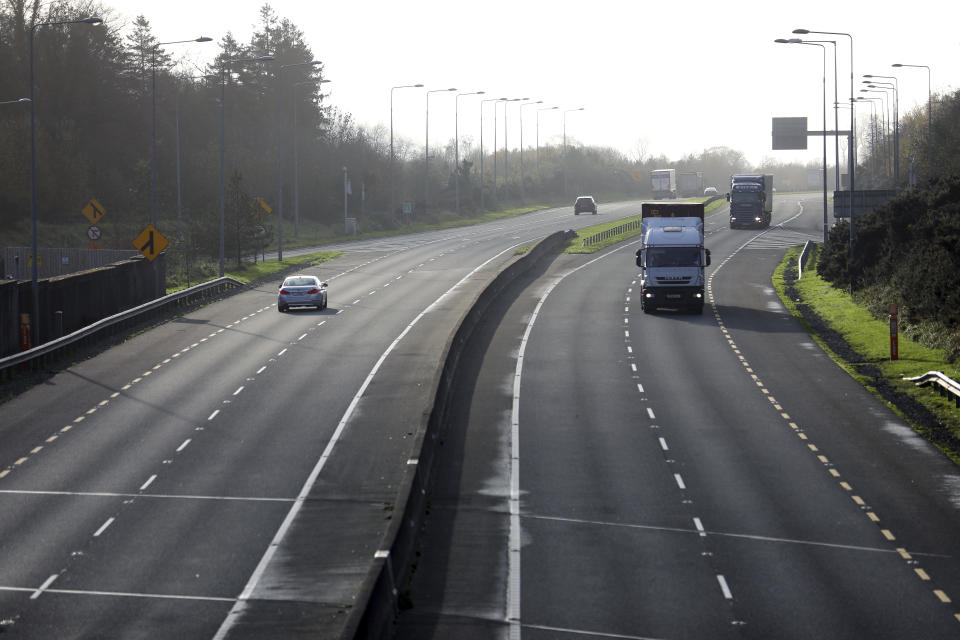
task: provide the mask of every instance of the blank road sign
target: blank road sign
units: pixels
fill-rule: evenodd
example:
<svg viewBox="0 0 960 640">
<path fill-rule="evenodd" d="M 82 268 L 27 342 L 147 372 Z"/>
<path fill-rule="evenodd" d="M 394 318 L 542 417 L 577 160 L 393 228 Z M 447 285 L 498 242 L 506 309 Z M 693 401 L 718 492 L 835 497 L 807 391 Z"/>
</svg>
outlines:
<svg viewBox="0 0 960 640">
<path fill-rule="evenodd" d="M 803 150 L 807 149 L 807 137 L 808 133 L 806 117 L 774 117 L 772 132 L 772 150 Z"/>
</svg>

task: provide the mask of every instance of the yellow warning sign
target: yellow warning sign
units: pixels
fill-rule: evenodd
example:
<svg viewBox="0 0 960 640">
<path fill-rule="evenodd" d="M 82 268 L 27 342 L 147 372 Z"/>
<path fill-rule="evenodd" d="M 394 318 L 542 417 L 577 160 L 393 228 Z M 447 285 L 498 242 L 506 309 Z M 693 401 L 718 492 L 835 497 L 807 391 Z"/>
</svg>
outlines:
<svg viewBox="0 0 960 640">
<path fill-rule="evenodd" d="M 256 197 L 256 204 L 260 206 L 267 214 L 272 214 L 272 209 L 262 197 Z"/>
<path fill-rule="evenodd" d="M 152 225 L 148 225 L 137 237 L 133 242 L 133 246 L 145 257 L 152 262 L 168 245 L 170 241 L 164 236 Z"/>
<path fill-rule="evenodd" d="M 91 224 L 96 224 L 106 213 L 102 205 L 94 198 L 93 198 L 82 208 L 81 213 L 89 220 Z"/>
</svg>

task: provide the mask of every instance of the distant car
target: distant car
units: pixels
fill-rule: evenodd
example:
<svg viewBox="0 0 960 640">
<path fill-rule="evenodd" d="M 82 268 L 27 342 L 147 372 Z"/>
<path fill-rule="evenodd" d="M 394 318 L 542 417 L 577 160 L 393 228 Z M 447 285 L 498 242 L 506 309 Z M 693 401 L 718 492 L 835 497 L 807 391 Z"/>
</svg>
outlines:
<svg viewBox="0 0 960 640">
<path fill-rule="evenodd" d="M 595 215 L 597 214 L 597 206 L 596 202 L 592 196 L 580 196 L 575 200 L 574 211 L 575 215 L 578 215 L 582 212 L 589 212 Z"/>
<path fill-rule="evenodd" d="M 319 311 L 327 308 L 327 283 L 321 282 L 318 277 L 311 275 L 293 275 L 287 277 L 280 286 L 278 293 L 277 305 L 278 311 L 282 313 L 287 311 L 292 307 L 314 307 Z"/>
<path fill-rule="evenodd" d="M 714 187 L 710 186 L 705 188 L 704 191 L 703 195 L 706 196 L 713 196 L 718 195 L 718 190 Z"/>
</svg>

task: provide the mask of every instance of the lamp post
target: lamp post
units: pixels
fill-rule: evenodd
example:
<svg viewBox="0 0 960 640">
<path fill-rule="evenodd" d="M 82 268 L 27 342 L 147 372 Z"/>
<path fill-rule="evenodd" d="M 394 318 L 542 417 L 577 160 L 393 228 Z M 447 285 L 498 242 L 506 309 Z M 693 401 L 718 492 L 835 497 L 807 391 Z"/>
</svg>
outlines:
<svg viewBox="0 0 960 640">
<path fill-rule="evenodd" d="M 868 85 L 872 88 L 876 86 L 880 88 L 890 88 L 893 92 L 893 116 L 892 118 L 894 138 L 894 164 L 895 186 L 899 187 L 899 97 L 898 80 L 895 76 L 864 75 L 865 78 L 870 78 L 873 83 Z M 894 82 L 878 82 L 873 78 L 880 78 L 892 80 Z M 868 83 L 868 81 L 863 82 Z"/>
<path fill-rule="evenodd" d="M 180 89 L 178 85 L 175 104 L 176 151 L 176 174 L 177 196 L 177 237 L 178 241 L 182 241 L 182 203 L 181 180 L 181 164 L 179 103 L 180 105 Z M 192 77 L 189 79 L 199 78 L 201 79 L 214 80 L 218 78 L 214 73 L 206 75 Z"/>
<path fill-rule="evenodd" d="M 485 211 L 484 200 L 484 191 L 485 187 L 484 176 L 484 157 L 483 134 L 483 104 L 490 102 L 498 102 L 501 98 L 497 98 L 493 99 L 480 100 L 480 203 L 481 211 Z M 496 106 L 494 105 L 495 116 L 496 114 Z"/>
<path fill-rule="evenodd" d="M 220 102 L 221 112 L 220 151 L 219 218 L 219 276 L 224 277 L 225 229 L 225 196 L 224 192 L 225 176 L 225 80 L 231 64 L 249 62 L 266 62 L 273 61 L 274 57 L 270 55 L 265 55 L 260 57 L 250 58 L 230 59 L 224 60 L 220 71 L 221 87 L 221 98 Z"/>
<path fill-rule="evenodd" d="M 298 156 L 297 113 L 296 87 L 309 84 L 314 85 L 328 83 L 331 81 L 326 79 L 316 80 L 312 80 L 299 82 L 293 84 L 293 137 L 294 169 L 294 203 L 295 207 L 294 230 L 294 236 L 298 238 L 299 222 L 299 165 Z"/>
<path fill-rule="evenodd" d="M 418 84 L 403 85 L 391 87 L 390 96 L 390 215 L 393 216 L 395 209 L 395 190 L 394 167 L 394 146 L 393 123 L 393 92 L 395 89 L 414 88 L 422 88 L 424 84 L 416 83 Z"/>
<path fill-rule="evenodd" d="M 524 197 L 524 181 L 523 158 L 523 119 L 522 110 L 524 106 L 528 106 L 534 104 L 543 104 L 542 100 L 525 102 L 519 106 L 520 124 L 520 175 L 521 197 Z"/>
<path fill-rule="evenodd" d="M 425 168 L 424 211 L 428 209 L 429 195 L 429 102 L 431 93 L 444 92 L 453 92 L 458 89 L 452 87 L 447 89 L 431 90 L 426 91 L 426 116 L 425 139 Z"/>
<path fill-rule="evenodd" d="M 853 39 L 851 34 L 840 32 L 827 32 L 804 29 L 795 29 L 792 33 L 797 34 L 843 35 L 850 39 L 850 103 L 851 113 L 848 149 L 849 158 L 848 165 L 850 200 L 849 249 L 849 263 L 852 267 L 854 255 L 854 240 L 855 236 L 854 209 L 855 173 L 856 158 L 855 147 L 855 104 L 853 58 Z M 850 289 L 853 290 L 853 277 L 851 273 Z"/>
<path fill-rule="evenodd" d="M 463 93 L 455 95 L 455 170 L 456 210 L 459 214 L 460 208 L 460 174 L 459 151 L 458 115 L 459 98 L 463 96 L 478 95 L 483 95 L 486 91 L 477 91 L 475 92 Z"/>
<path fill-rule="evenodd" d="M 71 24 L 88 24 L 95 27 L 104 23 L 100 17 L 89 17 L 85 19 L 36 23 L 30 28 L 29 49 L 29 74 L 30 96 L 27 100 L 30 104 L 30 120 L 31 144 L 30 148 L 31 166 L 31 186 L 30 199 L 31 221 L 31 294 L 32 300 L 31 329 L 31 344 L 40 344 L 39 299 L 38 247 L 37 234 L 38 229 L 37 206 L 36 143 L 34 73 L 34 38 L 37 27 Z"/>
<path fill-rule="evenodd" d="M 151 50 L 152 58 L 152 113 L 151 117 L 152 129 L 151 167 L 152 177 L 152 211 L 151 222 L 154 227 L 158 229 L 158 192 L 157 159 L 157 103 L 156 99 L 157 89 L 157 81 L 156 58 L 157 51 L 161 46 L 193 42 L 200 43 L 212 41 L 212 38 L 202 36 L 195 39 L 155 43 Z"/>
<path fill-rule="evenodd" d="M 497 103 L 501 102 L 505 102 L 509 100 L 508 98 L 500 98 L 495 101 L 494 108 L 494 132 L 493 149 L 494 171 L 494 175 L 493 184 L 494 194 L 496 194 L 497 186 L 497 155 L 498 151 L 497 142 Z"/>
<path fill-rule="evenodd" d="M 828 205 L 827 184 L 827 135 L 826 112 L 826 47 L 824 43 L 811 41 L 807 41 L 796 39 L 778 39 L 774 41 L 778 43 L 798 44 L 810 46 L 816 46 L 821 48 L 823 57 L 822 94 L 823 124 L 823 170 L 823 241 L 825 246 L 828 240 L 828 222 L 827 209 Z"/>
<path fill-rule="evenodd" d="M 568 113 L 579 111 L 583 111 L 584 107 L 573 109 L 563 111 L 563 142 L 562 153 L 563 175 L 563 193 L 564 197 L 567 197 L 567 165 L 565 157 L 566 151 L 566 117 Z"/>
<path fill-rule="evenodd" d="M 556 106 L 542 108 L 537 110 L 536 140 L 536 152 L 537 164 L 538 180 L 542 180 L 540 168 L 539 155 L 539 122 L 540 112 L 550 110 L 557 110 L 560 108 Z"/>
<path fill-rule="evenodd" d="M 890 115 L 891 111 L 891 104 L 895 101 L 887 92 L 883 87 L 879 87 L 873 84 L 869 84 L 870 89 L 861 89 L 860 93 L 875 93 L 880 94 L 883 107 L 881 114 L 883 118 L 885 137 L 889 128 L 889 124 L 892 120 Z M 894 158 L 895 185 L 898 181 L 898 176 L 896 159 Z M 885 157 L 885 167 L 889 167 L 889 160 Z M 889 145 L 888 143 L 885 154 L 889 157 Z M 894 106 L 893 115 L 893 119 L 896 119 L 896 110 Z M 894 147 L 897 146 L 895 142 Z"/>
<path fill-rule="evenodd" d="M 508 161 L 509 150 L 508 143 L 508 103 L 526 100 L 529 99 L 525 97 L 523 98 L 517 98 L 507 99 L 504 103 L 504 142 L 505 146 L 504 161 L 504 174 L 505 196 L 509 198 L 509 184 Z"/>
<path fill-rule="evenodd" d="M 933 172 L 932 119 L 932 110 L 931 77 L 931 70 L 929 66 L 925 65 L 907 64 L 896 63 L 891 66 L 898 68 L 923 68 L 927 70 L 928 80 L 928 163 L 929 161 L 928 177 L 932 177 Z"/>
<path fill-rule="evenodd" d="M 278 215 L 278 261 L 283 262 L 283 154 L 283 119 L 282 114 L 283 92 L 282 79 L 284 71 L 288 69 L 315 66 L 322 63 L 318 60 L 308 61 L 309 62 L 292 63 L 279 66 L 277 72 L 277 128 L 278 144 L 277 191 Z"/>
<path fill-rule="evenodd" d="M 876 141 L 879 136 L 877 119 L 874 105 L 874 101 L 884 102 L 882 98 L 871 98 L 860 96 L 857 101 L 869 103 L 871 110 L 871 126 L 872 148 L 871 159 L 872 169 L 875 175 L 877 162 L 876 159 Z M 887 177 L 887 167 L 886 158 L 884 158 L 884 163 L 883 167 L 885 177 Z M 884 132 L 884 136 L 886 136 L 886 124 L 884 120 L 883 128 Z M 883 115 L 882 110 L 880 115 Z"/>
</svg>

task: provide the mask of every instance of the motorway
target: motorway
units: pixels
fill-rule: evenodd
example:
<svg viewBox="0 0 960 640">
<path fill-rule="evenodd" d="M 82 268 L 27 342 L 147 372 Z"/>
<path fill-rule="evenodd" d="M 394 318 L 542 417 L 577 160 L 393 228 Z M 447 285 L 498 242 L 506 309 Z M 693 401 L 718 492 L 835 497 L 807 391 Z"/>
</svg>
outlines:
<svg viewBox="0 0 960 640">
<path fill-rule="evenodd" d="M 4 403 L 0 419 L 0 632 L 4 637 L 40 639 L 139 638 L 262 638 L 323 637 L 344 623 L 381 542 L 404 474 L 415 458 L 413 434 L 433 400 L 431 388 L 445 343 L 477 294 L 504 265 L 516 260 L 515 247 L 533 243 L 553 232 L 636 214 L 637 204 L 601 204 L 600 216 L 573 216 L 570 208 L 546 210 L 495 223 L 345 245 L 342 258 L 308 269 L 330 283 L 328 310 L 276 313 L 276 282 L 257 286 L 143 332 Z"/>
<path fill-rule="evenodd" d="M 702 316 L 665 311 L 647 315 L 640 310 L 634 241 L 587 256 L 561 255 L 507 290 L 467 348 L 454 399 L 409 596 L 412 606 L 400 615 L 398 638 L 656 639 L 703 638 L 932 639 L 960 637 L 960 474 L 955 466 L 832 362 L 784 308 L 770 281 L 786 247 L 822 237 L 823 208 L 818 194 L 777 195 L 772 228 L 763 231 L 729 230 L 724 210 L 708 216 L 706 245 L 712 251 L 707 308 Z"/>
</svg>

